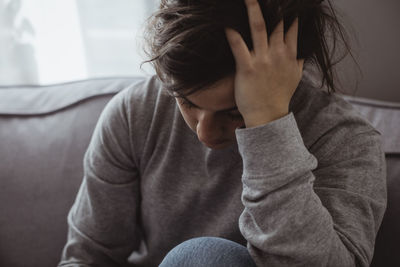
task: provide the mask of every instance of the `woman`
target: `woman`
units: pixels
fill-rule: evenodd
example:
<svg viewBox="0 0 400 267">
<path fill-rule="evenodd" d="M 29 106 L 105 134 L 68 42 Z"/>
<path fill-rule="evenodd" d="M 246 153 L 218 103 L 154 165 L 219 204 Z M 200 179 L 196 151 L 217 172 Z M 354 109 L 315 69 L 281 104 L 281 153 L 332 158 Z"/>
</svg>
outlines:
<svg viewBox="0 0 400 267">
<path fill-rule="evenodd" d="M 157 74 L 123 91 L 110 101 L 100 117 L 84 160 L 84 178 L 76 200 L 68 216 L 69 235 L 59 266 L 349 266 L 368 266 L 372 259 L 375 239 L 386 207 L 386 166 L 379 133 L 339 96 L 316 89 L 302 69 L 307 65 L 317 63 L 330 90 L 335 90 L 332 74 L 332 59 L 326 44 L 328 28 L 340 30 L 340 25 L 329 2 L 285 0 L 208 1 L 163 0 L 159 9 L 149 22 L 147 30 L 149 54 Z"/>
</svg>

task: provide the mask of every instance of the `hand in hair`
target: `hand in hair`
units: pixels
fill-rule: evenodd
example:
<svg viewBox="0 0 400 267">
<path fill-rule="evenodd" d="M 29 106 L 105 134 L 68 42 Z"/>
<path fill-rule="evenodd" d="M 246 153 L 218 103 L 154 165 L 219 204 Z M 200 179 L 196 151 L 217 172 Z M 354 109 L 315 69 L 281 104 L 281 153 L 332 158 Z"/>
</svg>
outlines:
<svg viewBox="0 0 400 267">
<path fill-rule="evenodd" d="M 269 38 L 268 36 L 264 19 L 259 5 L 257 0 L 245 0 L 246 3 L 254 49 L 250 52 L 239 33 L 229 27 L 225 29 L 226 35 L 236 62 L 236 69 L 234 85 L 235 100 L 239 111 L 243 117 L 247 128 L 262 125 L 285 116 L 289 113 L 289 103 L 301 79 L 303 70 L 304 59 L 297 60 L 298 18 L 295 19 L 293 23 L 284 37 L 284 23 L 282 19 Z"/>
</svg>

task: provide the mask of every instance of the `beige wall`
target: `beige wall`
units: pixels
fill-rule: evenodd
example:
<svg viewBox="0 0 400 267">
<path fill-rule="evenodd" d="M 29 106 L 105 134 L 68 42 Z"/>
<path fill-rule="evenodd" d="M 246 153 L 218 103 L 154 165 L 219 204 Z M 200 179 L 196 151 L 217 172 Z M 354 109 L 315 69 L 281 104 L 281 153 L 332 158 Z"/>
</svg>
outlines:
<svg viewBox="0 0 400 267">
<path fill-rule="evenodd" d="M 349 37 L 353 48 L 353 53 L 362 70 L 363 76 L 361 76 L 355 64 L 349 55 L 340 63 L 337 66 L 338 75 L 342 82 L 342 90 L 347 94 L 393 102 L 400 102 L 400 4 L 400 0 L 331 0 L 339 12 L 343 15 L 342 20 L 344 25 L 348 30 Z M 354 91 L 358 81 L 358 90 Z M 356 38 L 352 33 L 357 34 Z"/>
</svg>

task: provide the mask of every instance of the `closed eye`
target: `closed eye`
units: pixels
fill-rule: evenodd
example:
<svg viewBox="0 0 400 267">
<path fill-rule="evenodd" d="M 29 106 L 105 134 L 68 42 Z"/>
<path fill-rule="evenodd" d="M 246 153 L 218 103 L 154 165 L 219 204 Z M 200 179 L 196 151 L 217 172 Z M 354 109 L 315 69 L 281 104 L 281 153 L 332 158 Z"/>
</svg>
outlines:
<svg viewBox="0 0 400 267">
<path fill-rule="evenodd" d="M 181 102 L 181 104 L 182 104 L 189 108 L 190 109 L 195 108 L 195 106 L 183 99 Z"/>
<path fill-rule="evenodd" d="M 242 120 L 243 118 L 241 114 L 234 114 L 229 113 L 227 114 L 232 120 L 236 121 L 237 120 Z"/>
<path fill-rule="evenodd" d="M 241 114 L 224 113 L 224 114 L 229 116 L 231 120 L 235 121 L 242 120 L 243 118 Z M 189 109 L 196 108 L 196 106 L 195 106 L 189 102 L 187 102 L 187 101 L 183 99 L 181 102 L 181 104 L 185 106 Z"/>
</svg>

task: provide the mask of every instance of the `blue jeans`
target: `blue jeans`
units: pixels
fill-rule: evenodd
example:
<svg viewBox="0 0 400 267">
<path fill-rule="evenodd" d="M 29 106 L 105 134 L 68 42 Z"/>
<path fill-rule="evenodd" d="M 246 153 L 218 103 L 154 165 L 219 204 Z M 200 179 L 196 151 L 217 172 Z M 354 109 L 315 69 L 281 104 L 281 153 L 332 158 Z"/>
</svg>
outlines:
<svg viewBox="0 0 400 267">
<path fill-rule="evenodd" d="M 246 247 L 232 241 L 223 238 L 215 237 L 200 237 L 191 239 L 185 241 L 173 248 L 165 257 L 159 266 L 160 267 L 169 267 L 180 266 L 191 267 L 240 267 L 256 267 L 256 266 Z"/>
</svg>

